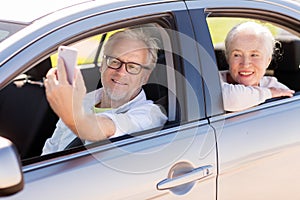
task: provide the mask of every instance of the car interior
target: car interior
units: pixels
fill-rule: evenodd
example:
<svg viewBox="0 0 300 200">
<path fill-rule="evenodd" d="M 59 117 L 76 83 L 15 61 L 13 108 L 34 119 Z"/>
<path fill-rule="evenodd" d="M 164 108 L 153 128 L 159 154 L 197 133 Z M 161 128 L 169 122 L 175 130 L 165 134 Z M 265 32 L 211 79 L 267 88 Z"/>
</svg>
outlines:
<svg viewBox="0 0 300 200">
<path fill-rule="evenodd" d="M 0 91 L 0 131 L 1 135 L 11 140 L 16 146 L 22 159 L 32 158 L 40 155 L 45 142 L 47 138 L 51 137 L 56 126 L 58 118 L 51 108 L 47 101 L 45 91 L 43 84 L 43 80 L 48 70 L 55 65 L 52 55 L 39 63 L 28 71 L 14 79 L 7 87 Z M 148 99 L 153 100 L 156 105 L 157 103 L 169 118 L 165 126 L 169 126 L 179 122 L 180 114 L 179 105 L 173 90 L 168 89 L 168 82 L 175 82 L 174 77 L 169 75 L 170 73 L 166 66 L 166 56 L 170 60 L 172 55 L 168 53 L 166 54 L 162 46 L 158 53 L 158 58 L 157 65 L 153 71 L 147 84 L 143 86 L 145 92 Z M 97 65 L 90 65 L 91 67 L 82 66 L 81 69 L 86 85 L 88 91 L 101 87 L 100 73 Z M 101 38 L 100 43 L 107 38 Z"/>
<path fill-rule="evenodd" d="M 277 67 L 274 71 L 274 75 L 278 80 L 296 91 L 300 91 L 300 59 L 299 55 L 300 49 L 300 39 L 292 36 L 284 36 L 286 37 L 277 38 L 277 40 L 281 43 L 282 47 L 283 56 L 282 60 L 278 62 L 278 66 Z"/>
<path fill-rule="evenodd" d="M 51 136 L 54 130 L 56 122 L 58 119 L 56 115 L 52 110 L 49 105 L 45 95 L 45 92 L 42 81 L 51 66 L 50 57 L 40 63 L 35 67 L 18 77 L 0 92 L 0 130 L 1 136 L 8 138 L 15 144 L 20 153 L 21 158 L 30 157 L 37 155 L 43 147 L 43 143 L 47 138 Z"/>
</svg>

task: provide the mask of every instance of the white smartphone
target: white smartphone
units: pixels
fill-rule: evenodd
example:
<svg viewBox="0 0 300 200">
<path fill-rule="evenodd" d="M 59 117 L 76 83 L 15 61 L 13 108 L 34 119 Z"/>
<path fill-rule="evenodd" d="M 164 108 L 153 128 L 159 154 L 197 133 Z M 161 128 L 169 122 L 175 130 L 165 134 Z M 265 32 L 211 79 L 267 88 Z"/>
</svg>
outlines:
<svg viewBox="0 0 300 200">
<path fill-rule="evenodd" d="M 67 76 L 68 81 L 71 85 L 73 83 L 74 77 L 74 70 L 77 64 L 77 59 L 78 51 L 76 48 L 65 46 L 60 46 L 58 49 L 58 57 L 63 59 L 65 65 Z"/>
</svg>

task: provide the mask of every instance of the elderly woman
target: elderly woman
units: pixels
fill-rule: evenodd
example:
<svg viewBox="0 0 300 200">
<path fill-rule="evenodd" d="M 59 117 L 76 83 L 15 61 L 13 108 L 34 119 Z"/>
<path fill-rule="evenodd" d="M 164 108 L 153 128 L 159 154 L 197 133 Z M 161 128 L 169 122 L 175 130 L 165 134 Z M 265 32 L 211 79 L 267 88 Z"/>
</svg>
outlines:
<svg viewBox="0 0 300 200">
<path fill-rule="evenodd" d="M 266 101 L 267 99 L 284 96 L 292 97 L 294 92 L 284 85 L 277 81 L 276 77 L 264 76 L 267 68 L 271 62 L 275 43 L 275 40 L 268 28 L 254 22 L 245 22 L 234 27 L 228 34 L 225 40 L 225 53 L 227 61 L 229 65 L 229 71 L 221 71 L 220 73 L 224 105 L 224 109 L 228 111 L 237 111 L 246 109 L 257 105 Z"/>
</svg>

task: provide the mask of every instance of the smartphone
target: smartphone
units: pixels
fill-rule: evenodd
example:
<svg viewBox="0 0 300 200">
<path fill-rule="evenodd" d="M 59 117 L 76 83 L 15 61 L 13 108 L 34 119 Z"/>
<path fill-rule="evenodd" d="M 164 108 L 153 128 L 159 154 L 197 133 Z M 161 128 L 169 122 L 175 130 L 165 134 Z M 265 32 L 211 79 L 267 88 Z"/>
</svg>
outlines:
<svg viewBox="0 0 300 200">
<path fill-rule="evenodd" d="M 67 79 L 70 84 L 72 84 L 74 79 L 74 71 L 77 64 L 77 59 L 78 51 L 76 48 L 65 46 L 60 46 L 58 49 L 58 57 L 63 59 L 65 66 L 67 75 Z"/>
</svg>

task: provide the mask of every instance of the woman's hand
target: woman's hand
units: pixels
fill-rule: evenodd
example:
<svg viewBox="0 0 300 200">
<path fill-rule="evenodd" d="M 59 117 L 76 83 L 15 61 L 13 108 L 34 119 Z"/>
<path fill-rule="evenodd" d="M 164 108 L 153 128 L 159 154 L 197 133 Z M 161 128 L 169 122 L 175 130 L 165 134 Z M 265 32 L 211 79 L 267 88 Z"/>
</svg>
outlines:
<svg viewBox="0 0 300 200">
<path fill-rule="evenodd" d="M 286 89 L 277 88 L 271 87 L 273 88 L 269 88 L 272 94 L 272 98 L 285 96 L 290 97 L 292 97 L 295 92 L 294 90 Z"/>
</svg>

